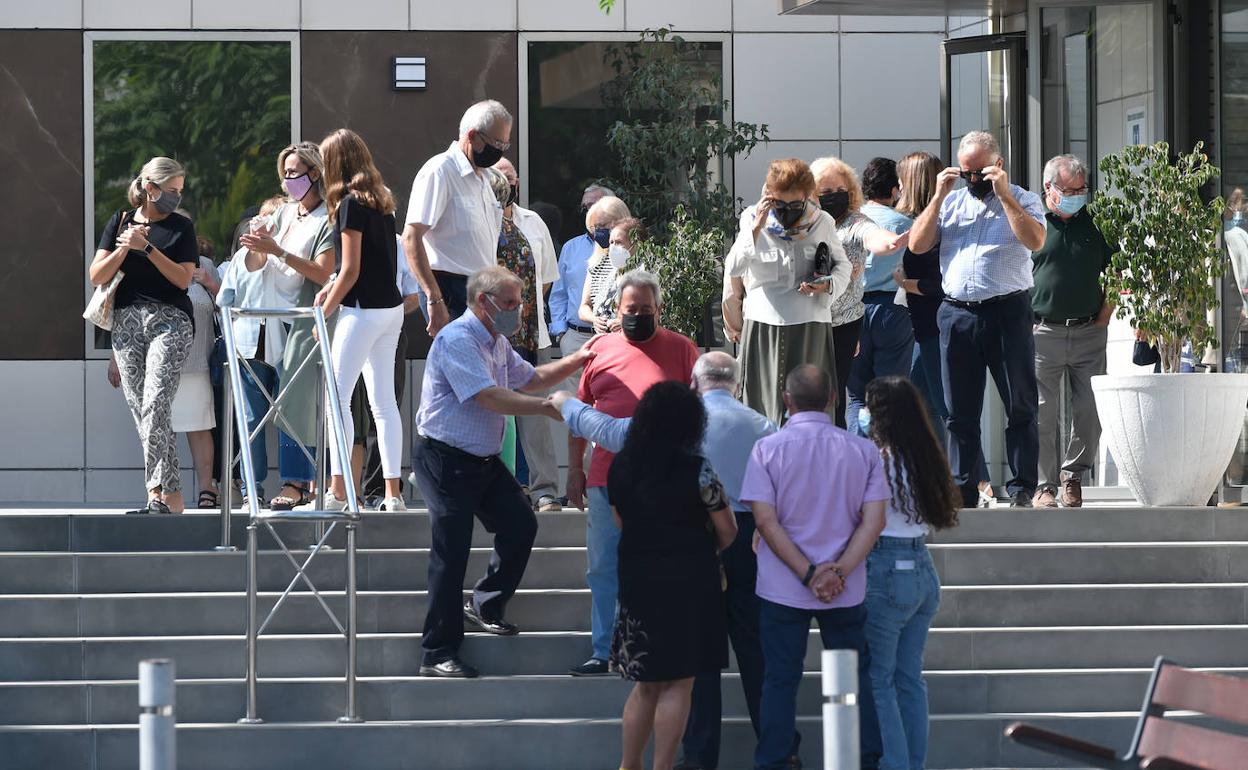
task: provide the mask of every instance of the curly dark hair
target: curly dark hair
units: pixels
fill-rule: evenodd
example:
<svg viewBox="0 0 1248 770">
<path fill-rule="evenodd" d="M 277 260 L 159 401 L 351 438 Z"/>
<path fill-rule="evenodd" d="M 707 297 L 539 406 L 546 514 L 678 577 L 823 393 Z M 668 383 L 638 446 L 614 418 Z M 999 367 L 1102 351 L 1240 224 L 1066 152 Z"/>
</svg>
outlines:
<svg viewBox="0 0 1248 770">
<path fill-rule="evenodd" d="M 896 376 L 876 378 L 866 386 L 865 402 L 870 414 L 869 436 L 884 452 L 886 474 L 898 504 L 908 521 L 925 523 L 938 530 L 956 526 L 961 499 L 950 472 L 947 459 L 935 436 L 928 413 L 918 390 L 907 378 Z M 895 484 L 901 478 L 907 479 L 907 484 Z"/>
<path fill-rule="evenodd" d="M 899 186 L 899 180 L 896 161 L 882 157 L 877 157 L 869 161 L 862 174 L 862 185 L 864 196 L 868 199 L 881 199 L 890 198 L 894 189 Z"/>
<path fill-rule="evenodd" d="M 676 459 L 682 455 L 695 455 L 700 453 L 706 422 L 705 409 L 699 396 L 687 384 L 674 381 L 664 381 L 652 385 L 643 395 L 633 415 L 624 446 L 613 461 L 610 474 L 613 478 L 618 474 L 630 484 L 644 478 L 661 478 L 674 467 Z"/>
</svg>

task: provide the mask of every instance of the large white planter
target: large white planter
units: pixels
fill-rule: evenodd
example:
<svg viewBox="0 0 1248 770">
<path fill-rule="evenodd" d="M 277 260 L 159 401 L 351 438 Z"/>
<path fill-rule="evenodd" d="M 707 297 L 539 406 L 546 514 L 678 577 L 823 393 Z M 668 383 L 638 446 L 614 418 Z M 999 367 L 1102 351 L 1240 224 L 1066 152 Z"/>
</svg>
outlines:
<svg viewBox="0 0 1248 770">
<path fill-rule="evenodd" d="M 1148 506 L 1203 506 L 1209 501 L 1229 463 L 1244 426 L 1245 413 L 1248 408 L 1248 374 L 1154 374 L 1098 375 L 1091 380 L 1103 433 L 1122 477 L 1141 503 Z"/>
</svg>

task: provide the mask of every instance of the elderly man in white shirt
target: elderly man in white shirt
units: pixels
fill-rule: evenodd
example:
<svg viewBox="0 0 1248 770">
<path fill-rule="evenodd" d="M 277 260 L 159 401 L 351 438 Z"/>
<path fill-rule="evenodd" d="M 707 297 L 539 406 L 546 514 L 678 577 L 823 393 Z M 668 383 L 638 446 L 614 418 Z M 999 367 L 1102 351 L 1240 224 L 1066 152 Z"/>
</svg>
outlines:
<svg viewBox="0 0 1248 770">
<path fill-rule="evenodd" d="M 425 311 L 430 337 L 466 310 L 466 285 L 468 276 L 485 267 L 495 264 L 502 212 L 483 170 L 497 163 L 509 148 L 513 117 L 502 104 L 493 100 L 484 100 L 469 107 L 460 120 L 458 140 L 423 165 L 413 182 L 402 242 L 407 262 L 427 298 Z"/>
<path fill-rule="evenodd" d="M 502 215 L 514 222 L 530 245 L 533 257 L 536 282 L 540 288 L 537 303 L 538 333 L 537 366 L 548 363 L 553 359 L 545 301 L 549 296 L 553 284 L 559 275 L 554 243 L 548 228 L 538 214 L 519 205 L 519 175 L 513 164 L 505 157 L 493 166 L 505 176 L 510 187 L 510 196 Z M 518 437 L 528 469 L 528 490 L 530 498 L 539 512 L 561 511 L 562 507 L 558 500 L 558 469 L 550 421 L 540 415 L 518 415 L 516 419 Z"/>
</svg>

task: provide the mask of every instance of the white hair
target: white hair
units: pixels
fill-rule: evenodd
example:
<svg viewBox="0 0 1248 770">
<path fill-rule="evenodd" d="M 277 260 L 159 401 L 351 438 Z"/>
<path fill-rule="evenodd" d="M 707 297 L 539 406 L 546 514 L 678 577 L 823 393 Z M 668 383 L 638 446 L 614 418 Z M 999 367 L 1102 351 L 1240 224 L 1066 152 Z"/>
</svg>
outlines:
<svg viewBox="0 0 1248 770">
<path fill-rule="evenodd" d="M 718 389 L 735 390 L 740 380 L 740 365 L 738 361 L 722 351 L 713 351 L 699 356 L 693 368 L 693 376 L 700 390 Z"/>
<path fill-rule="evenodd" d="M 652 292 L 656 305 L 662 305 L 662 291 L 658 279 L 654 274 L 642 269 L 633 269 L 621 275 L 617 282 L 618 294 L 622 299 L 624 291 L 630 287 L 635 289 L 646 288 Z"/>
<path fill-rule="evenodd" d="M 996 157 L 1000 157 L 1000 146 L 996 138 L 990 132 L 977 130 L 969 132 L 963 136 L 959 144 L 958 153 L 960 155 L 965 151 L 973 148 L 987 151 Z"/>
<path fill-rule="evenodd" d="M 1047 185 L 1053 183 L 1064 171 L 1067 176 L 1072 178 L 1083 177 L 1086 182 L 1088 170 L 1084 162 L 1074 154 L 1064 154 L 1053 157 L 1046 163 L 1043 173 L 1043 182 Z"/>
<path fill-rule="evenodd" d="M 509 124 L 513 122 L 512 115 L 503 104 L 495 100 L 487 99 L 471 105 L 462 116 L 459 126 L 459 136 L 463 139 L 471 129 L 480 132 L 486 132 L 498 123 Z"/>
<path fill-rule="evenodd" d="M 617 197 L 615 192 L 609 188 L 602 185 L 595 184 L 591 184 L 584 189 L 583 194 L 599 193 L 605 197 Z"/>
<path fill-rule="evenodd" d="M 523 281 L 508 269 L 499 265 L 491 265 L 474 273 L 469 277 L 466 288 L 468 305 L 476 307 L 477 298 L 480 294 L 495 295 L 507 285 L 513 285 L 523 290 Z"/>
</svg>

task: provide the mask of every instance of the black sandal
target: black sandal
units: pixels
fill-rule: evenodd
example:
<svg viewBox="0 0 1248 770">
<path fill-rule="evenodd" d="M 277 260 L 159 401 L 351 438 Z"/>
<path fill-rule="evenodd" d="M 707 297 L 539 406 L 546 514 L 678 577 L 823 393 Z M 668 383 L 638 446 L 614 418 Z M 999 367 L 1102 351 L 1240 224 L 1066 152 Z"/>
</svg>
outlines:
<svg viewBox="0 0 1248 770">
<path fill-rule="evenodd" d="M 310 491 L 307 487 L 292 483 L 283 483 L 282 490 L 288 488 L 296 490 L 299 494 L 298 499 L 279 494 L 270 501 L 270 509 L 274 511 L 284 511 L 293 510 L 296 506 L 305 505 L 312 501 Z"/>
<path fill-rule="evenodd" d="M 171 509 L 162 501 L 158 499 L 150 499 L 144 507 L 135 510 L 131 510 L 124 512 L 128 515 L 159 514 L 172 514 Z"/>
<path fill-rule="evenodd" d="M 219 508 L 220 500 L 218 493 L 208 489 L 204 489 L 199 492 L 197 504 L 197 508 L 202 509 L 214 509 Z"/>
</svg>

